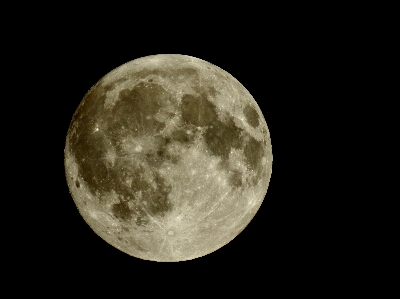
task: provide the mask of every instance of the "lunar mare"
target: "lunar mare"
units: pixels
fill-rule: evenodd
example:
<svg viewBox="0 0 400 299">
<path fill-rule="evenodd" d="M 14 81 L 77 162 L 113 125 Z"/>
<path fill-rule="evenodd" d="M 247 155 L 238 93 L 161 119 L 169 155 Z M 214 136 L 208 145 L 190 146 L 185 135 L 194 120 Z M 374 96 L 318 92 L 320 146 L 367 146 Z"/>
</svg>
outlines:
<svg viewBox="0 0 400 299">
<path fill-rule="evenodd" d="M 224 246 L 239 234 L 249 223 L 259 208 L 267 191 L 272 171 L 272 149 L 269 130 L 259 107 L 249 92 L 231 75 L 217 66 L 194 57 L 170 54 L 149 56 L 131 61 L 113 70 L 98 81 L 84 97 L 73 116 L 66 139 L 65 154 L 65 166 L 67 182 L 74 201 L 81 215 L 94 232 L 114 247 L 132 256 L 147 260 L 165 262 L 191 260 L 208 254 Z"/>
</svg>

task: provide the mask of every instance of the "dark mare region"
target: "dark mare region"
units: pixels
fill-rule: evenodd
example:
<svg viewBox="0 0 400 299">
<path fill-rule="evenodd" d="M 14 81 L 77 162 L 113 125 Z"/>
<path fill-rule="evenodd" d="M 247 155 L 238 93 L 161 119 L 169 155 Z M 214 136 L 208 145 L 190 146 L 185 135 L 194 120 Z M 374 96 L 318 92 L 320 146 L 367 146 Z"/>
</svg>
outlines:
<svg viewBox="0 0 400 299">
<path fill-rule="evenodd" d="M 119 99 L 111 110 L 104 110 L 104 89 L 101 85 L 97 85 L 87 94 L 83 103 L 74 115 L 73 122 L 77 121 L 76 132 L 70 137 L 71 151 L 75 156 L 81 177 L 93 194 L 100 194 L 100 201 L 103 195 L 113 190 L 118 194 L 120 202 L 112 205 L 112 211 L 115 216 L 123 221 L 131 220 L 134 214 L 137 225 L 145 225 L 148 221 L 147 214 L 162 216 L 172 208 L 167 196 L 171 190 L 155 170 L 152 175 L 156 185 L 155 189 L 140 175 L 145 171 L 139 166 L 135 166 L 126 159 L 115 159 L 113 166 L 107 163 L 105 158 L 110 148 L 115 148 L 117 157 L 127 156 L 120 147 L 120 142 L 127 133 L 135 136 L 152 135 L 160 131 L 166 125 L 155 120 L 153 116 L 158 112 L 170 95 L 160 86 L 156 84 L 141 83 L 131 89 L 125 89 L 120 92 Z M 134 199 L 134 193 L 142 191 L 142 198 L 148 203 L 145 205 L 137 200 L 131 209 L 127 202 Z M 160 147 L 168 141 L 160 141 Z M 126 184 L 131 179 L 131 185 Z M 78 181 L 75 186 L 79 187 Z M 100 129 L 96 130 L 97 125 Z"/>
</svg>

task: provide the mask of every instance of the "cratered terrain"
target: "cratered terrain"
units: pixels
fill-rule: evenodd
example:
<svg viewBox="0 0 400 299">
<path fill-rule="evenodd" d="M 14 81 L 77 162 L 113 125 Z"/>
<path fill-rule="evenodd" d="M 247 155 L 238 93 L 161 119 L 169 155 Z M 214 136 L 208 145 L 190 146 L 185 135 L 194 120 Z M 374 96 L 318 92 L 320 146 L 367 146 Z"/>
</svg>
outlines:
<svg viewBox="0 0 400 299">
<path fill-rule="evenodd" d="M 249 223 L 259 208 L 266 194 L 272 171 L 272 150 L 269 130 L 259 107 L 247 89 L 227 72 L 216 66 L 203 60 L 189 56 L 168 54 L 148 56 L 131 61 L 113 70 L 98 81 L 86 94 L 73 116 L 66 139 L 65 154 L 66 179 L 74 201 L 81 215 L 94 232 L 111 245 L 132 256 L 146 260 L 166 262 L 191 260 L 208 254 L 224 246 L 238 235 Z"/>
</svg>

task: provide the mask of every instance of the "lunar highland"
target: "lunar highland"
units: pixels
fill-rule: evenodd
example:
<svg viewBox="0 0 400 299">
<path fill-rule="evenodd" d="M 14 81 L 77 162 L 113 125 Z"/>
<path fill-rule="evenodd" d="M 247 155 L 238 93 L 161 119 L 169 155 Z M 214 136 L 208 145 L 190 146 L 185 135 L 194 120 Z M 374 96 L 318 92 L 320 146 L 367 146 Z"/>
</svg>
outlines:
<svg viewBox="0 0 400 299">
<path fill-rule="evenodd" d="M 217 250 L 231 241 L 247 226 L 258 210 L 266 194 L 272 171 L 272 150 L 269 130 L 261 111 L 256 102 L 246 88 L 227 72 L 212 64 L 191 56 L 168 54 L 143 57 L 129 62 L 113 70 L 98 81 L 86 94 L 73 116 L 67 135 L 64 153 L 66 178 L 73 199 L 82 217 L 97 235 L 116 248 L 130 255 L 141 259 L 162 262 L 172 262 L 189 260 L 204 256 Z"/>
</svg>

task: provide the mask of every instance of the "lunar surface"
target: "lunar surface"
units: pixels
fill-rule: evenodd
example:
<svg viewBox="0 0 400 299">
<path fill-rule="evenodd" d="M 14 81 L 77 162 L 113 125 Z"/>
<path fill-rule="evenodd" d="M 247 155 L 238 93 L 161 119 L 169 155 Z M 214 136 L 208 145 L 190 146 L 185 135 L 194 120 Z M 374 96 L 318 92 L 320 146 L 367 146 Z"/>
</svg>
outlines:
<svg viewBox="0 0 400 299">
<path fill-rule="evenodd" d="M 145 260 L 168 262 L 191 260 L 214 252 L 232 240 L 247 226 L 258 210 L 266 194 L 272 171 L 272 150 L 269 130 L 259 107 L 249 92 L 231 75 L 217 66 L 197 58 L 183 55 L 155 55 L 136 59 L 113 70 L 98 81 L 86 94 L 73 116 L 66 139 L 65 160 L 66 179 L 73 199 L 81 215 L 94 232 L 114 247 L 132 256 Z"/>
</svg>

